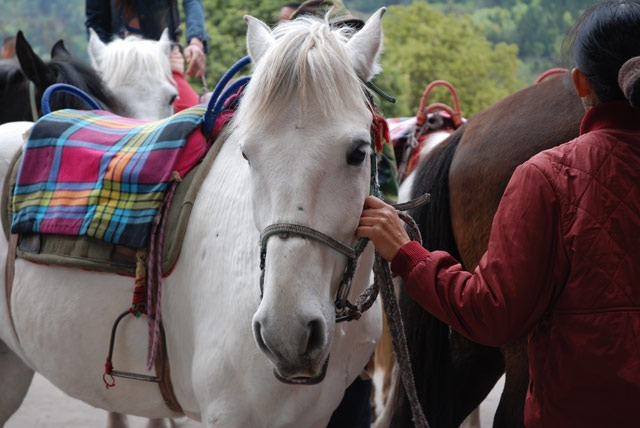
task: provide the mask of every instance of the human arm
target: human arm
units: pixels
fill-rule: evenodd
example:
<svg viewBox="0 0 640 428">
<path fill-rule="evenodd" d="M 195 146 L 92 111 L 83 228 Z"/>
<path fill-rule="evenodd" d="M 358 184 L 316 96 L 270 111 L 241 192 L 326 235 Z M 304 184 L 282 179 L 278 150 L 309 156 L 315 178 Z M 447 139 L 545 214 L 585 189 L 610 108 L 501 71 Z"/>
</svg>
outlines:
<svg viewBox="0 0 640 428">
<path fill-rule="evenodd" d="M 525 164 L 516 170 L 506 190 L 494 219 L 488 249 L 473 273 L 465 271 L 457 260 L 444 251 L 430 252 L 415 242 L 405 243 L 393 257 L 392 270 L 403 277 L 407 293 L 429 312 L 472 340 L 487 345 L 498 346 L 511 342 L 526 333 L 540 320 L 564 282 L 568 271 L 568 260 L 563 247 L 559 222 L 559 201 L 545 176 L 536 166 Z"/>
<path fill-rule="evenodd" d="M 183 0 L 183 6 L 185 14 L 186 32 L 187 46 L 184 51 L 186 61 L 188 62 L 187 75 L 199 77 L 205 74 L 206 62 L 205 53 L 208 51 L 207 44 L 210 38 L 206 32 L 204 24 L 204 9 L 201 0 Z"/>
<path fill-rule="evenodd" d="M 85 25 L 87 32 L 87 36 L 89 36 L 89 28 L 93 28 L 101 40 L 105 43 L 111 42 L 112 31 L 111 27 L 112 25 L 111 8 L 110 1 L 98 0 L 85 0 Z"/>
</svg>

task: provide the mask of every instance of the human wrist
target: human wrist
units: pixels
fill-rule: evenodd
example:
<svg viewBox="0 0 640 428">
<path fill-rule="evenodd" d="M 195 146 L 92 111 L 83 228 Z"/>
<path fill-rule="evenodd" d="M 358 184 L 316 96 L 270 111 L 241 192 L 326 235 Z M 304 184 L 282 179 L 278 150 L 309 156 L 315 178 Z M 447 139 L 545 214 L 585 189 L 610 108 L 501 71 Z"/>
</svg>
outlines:
<svg viewBox="0 0 640 428">
<path fill-rule="evenodd" d="M 203 51 L 204 51 L 204 45 L 202 41 L 199 38 L 195 37 L 189 41 L 189 46 L 193 46 L 198 48 Z"/>
<path fill-rule="evenodd" d="M 429 253 L 418 241 L 409 241 L 402 245 L 391 260 L 391 269 L 394 273 L 402 276 L 410 272 L 414 266 L 423 260 Z"/>
</svg>

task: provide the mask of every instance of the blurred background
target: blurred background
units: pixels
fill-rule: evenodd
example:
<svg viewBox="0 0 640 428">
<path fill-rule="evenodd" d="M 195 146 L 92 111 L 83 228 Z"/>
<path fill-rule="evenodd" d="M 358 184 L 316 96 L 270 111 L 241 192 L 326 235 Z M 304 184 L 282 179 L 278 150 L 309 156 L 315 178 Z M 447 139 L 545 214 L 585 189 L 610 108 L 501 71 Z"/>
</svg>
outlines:
<svg viewBox="0 0 640 428">
<path fill-rule="evenodd" d="M 383 105 L 386 117 L 414 115 L 424 87 L 434 79 L 447 79 L 458 89 L 464 115 L 469 116 L 511 93 L 532 83 L 539 74 L 549 68 L 572 65 L 564 61 L 561 49 L 563 38 L 581 12 L 597 1 L 590 0 L 345 0 L 344 5 L 355 15 L 364 18 L 383 5 L 390 9 L 384 20 L 385 48 L 382 60 L 385 71 L 377 80 L 377 84 L 400 100 L 396 105 Z M 15 35 L 20 28 L 39 54 L 47 58 L 51 46 L 59 39 L 63 39 L 74 56 L 87 61 L 84 0 L 0 0 L 0 38 Z M 270 24 L 276 24 L 279 9 L 287 1 L 279 0 L 202 0 L 205 10 L 206 28 L 212 38 L 207 59 L 207 80 L 211 88 L 228 67 L 245 54 L 245 24 L 241 16 L 250 14 Z M 444 91 L 440 94 L 436 92 L 431 100 L 449 102 Z M 192 85 L 197 89 L 201 88 L 201 82 L 193 80 Z"/>
</svg>

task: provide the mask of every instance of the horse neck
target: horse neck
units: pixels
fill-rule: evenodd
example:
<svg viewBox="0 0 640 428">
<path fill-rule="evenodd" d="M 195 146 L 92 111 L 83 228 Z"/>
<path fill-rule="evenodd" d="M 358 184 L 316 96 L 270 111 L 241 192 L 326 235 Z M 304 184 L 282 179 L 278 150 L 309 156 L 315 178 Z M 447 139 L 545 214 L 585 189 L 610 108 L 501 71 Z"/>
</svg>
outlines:
<svg viewBox="0 0 640 428">
<path fill-rule="evenodd" d="M 121 101 L 116 98 L 107 87 L 101 77 L 86 65 L 75 60 L 54 60 L 49 63 L 49 67 L 55 69 L 58 75 L 57 83 L 65 83 L 70 84 L 79 88 L 86 92 L 100 103 L 104 109 L 118 114 L 123 113 L 123 109 Z M 65 94 L 61 94 L 52 98 L 52 110 L 67 108 L 87 109 L 87 105 L 73 96 Z"/>
</svg>

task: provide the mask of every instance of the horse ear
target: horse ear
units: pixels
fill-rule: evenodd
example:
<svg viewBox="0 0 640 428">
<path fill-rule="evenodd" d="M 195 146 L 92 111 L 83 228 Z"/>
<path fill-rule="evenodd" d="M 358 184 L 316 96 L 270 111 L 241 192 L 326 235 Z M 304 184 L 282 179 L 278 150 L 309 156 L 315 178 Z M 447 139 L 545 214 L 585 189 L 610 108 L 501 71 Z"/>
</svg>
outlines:
<svg viewBox="0 0 640 428">
<path fill-rule="evenodd" d="M 349 41 L 347 45 L 349 49 L 353 65 L 357 74 L 363 81 L 368 82 L 382 70 L 377 61 L 378 56 L 382 49 L 382 25 L 381 20 L 387 9 L 383 7 L 373 14 L 367 21 L 364 27 L 353 36 Z"/>
<path fill-rule="evenodd" d="M 45 88 L 51 84 L 55 83 L 55 75 L 47 66 L 44 62 L 33 50 L 21 31 L 18 31 L 16 38 L 16 54 L 22 70 L 27 78 L 40 88 Z"/>
<path fill-rule="evenodd" d="M 92 67 L 96 70 L 100 70 L 100 65 L 104 51 L 106 47 L 105 43 L 102 42 L 97 34 L 93 28 L 89 28 L 89 36 L 88 51 Z"/>
<path fill-rule="evenodd" d="M 66 48 L 62 39 L 56 42 L 52 48 L 51 53 L 51 58 L 54 59 L 71 59 L 72 57 L 68 50 Z"/>
<path fill-rule="evenodd" d="M 159 45 L 161 50 L 166 53 L 168 57 L 171 53 L 172 46 L 171 45 L 171 41 L 169 35 L 169 31 L 166 27 L 163 31 L 159 40 Z"/>
<path fill-rule="evenodd" d="M 249 15 L 245 15 L 244 18 L 248 25 L 247 34 L 247 47 L 248 53 L 253 63 L 256 64 L 264 55 L 273 44 L 275 41 L 270 28 L 263 22 Z"/>
</svg>

